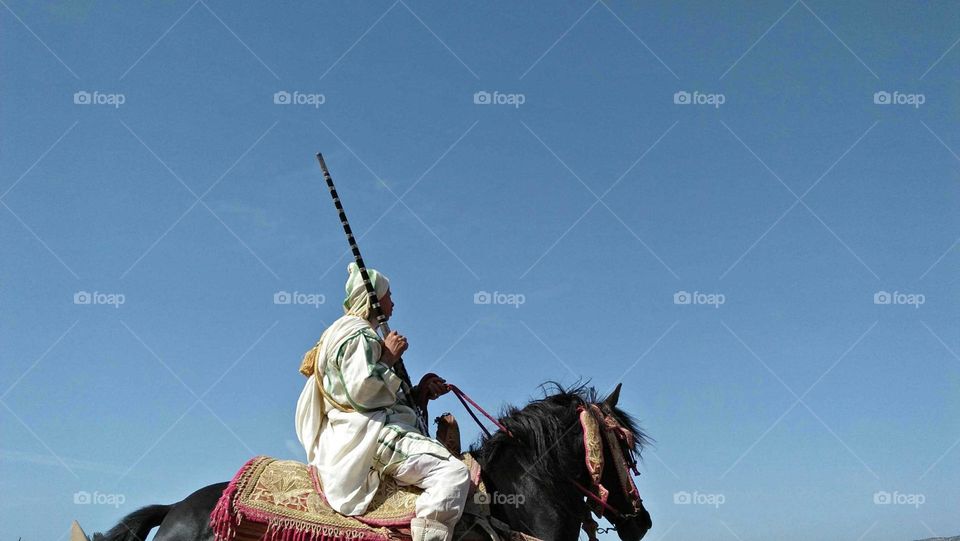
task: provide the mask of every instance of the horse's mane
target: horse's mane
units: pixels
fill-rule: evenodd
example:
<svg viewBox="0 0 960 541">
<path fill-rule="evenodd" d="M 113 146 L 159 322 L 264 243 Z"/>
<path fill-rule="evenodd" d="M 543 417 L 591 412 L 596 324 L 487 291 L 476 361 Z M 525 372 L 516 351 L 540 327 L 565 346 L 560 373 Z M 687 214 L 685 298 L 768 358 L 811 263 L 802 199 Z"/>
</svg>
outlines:
<svg viewBox="0 0 960 541">
<path fill-rule="evenodd" d="M 540 386 L 544 393 L 542 398 L 531 401 L 521 409 L 509 405 L 502 411 L 500 420 L 514 436 L 499 431 L 488 437 L 482 437 L 478 444 L 471 446 L 471 453 L 482 458 L 483 462 L 488 463 L 499 455 L 507 454 L 529 475 L 539 480 L 549 491 L 566 489 L 566 477 L 557 475 L 557 466 L 582 463 L 582 446 L 562 445 L 563 441 L 579 431 L 578 406 L 600 402 L 596 389 L 586 383 L 578 383 L 566 388 L 561 384 L 550 381 Z M 651 440 L 640 428 L 632 416 L 615 406 L 613 413 L 622 426 L 634 435 L 635 446 L 633 450 L 640 457 L 643 449 Z"/>
</svg>

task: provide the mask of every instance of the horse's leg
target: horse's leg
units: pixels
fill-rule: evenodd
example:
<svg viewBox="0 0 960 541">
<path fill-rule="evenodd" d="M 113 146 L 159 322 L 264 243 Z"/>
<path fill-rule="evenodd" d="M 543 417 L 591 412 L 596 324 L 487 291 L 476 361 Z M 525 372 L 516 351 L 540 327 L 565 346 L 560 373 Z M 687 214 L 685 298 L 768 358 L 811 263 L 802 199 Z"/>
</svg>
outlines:
<svg viewBox="0 0 960 541">
<path fill-rule="evenodd" d="M 224 482 L 201 488 L 173 506 L 162 522 L 153 541 L 212 541 L 214 537 L 209 520 L 211 514 L 224 489 L 228 483 Z"/>
</svg>

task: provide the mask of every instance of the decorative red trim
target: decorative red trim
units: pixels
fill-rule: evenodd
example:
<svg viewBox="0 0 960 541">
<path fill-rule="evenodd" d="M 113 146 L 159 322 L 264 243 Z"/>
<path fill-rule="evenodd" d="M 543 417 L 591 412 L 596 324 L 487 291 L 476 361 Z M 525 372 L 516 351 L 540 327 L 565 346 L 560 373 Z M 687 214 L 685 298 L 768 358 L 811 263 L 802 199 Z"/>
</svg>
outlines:
<svg viewBox="0 0 960 541">
<path fill-rule="evenodd" d="M 256 456 L 245 463 L 230 482 L 223 492 L 210 517 L 210 522 L 216 541 L 232 540 L 237 532 L 234 526 L 234 522 L 239 526 L 240 518 L 233 509 L 234 498 L 238 489 L 238 484 L 246 470 L 260 458 L 260 456 Z"/>
</svg>

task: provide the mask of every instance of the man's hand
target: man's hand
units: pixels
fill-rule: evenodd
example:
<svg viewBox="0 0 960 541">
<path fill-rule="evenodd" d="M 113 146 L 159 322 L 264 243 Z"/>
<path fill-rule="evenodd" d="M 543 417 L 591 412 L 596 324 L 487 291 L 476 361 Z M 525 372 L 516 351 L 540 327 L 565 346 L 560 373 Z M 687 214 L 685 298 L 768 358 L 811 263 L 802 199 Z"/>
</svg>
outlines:
<svg viewBox="0 0 960 541">
<path fill-rule="evenodd" d="M 433 400 L 445 394 L 450 390 L 448 385 L 444 379 L 434 374 L 430 373 L 423 377 L 417 387 L 419 395 L 425 400 Z"/>
<path fill-rule="evenodd" d="M 380 361 L 388 366 L 393 367 L 395 363 L 399 360 L 408 347 L 407 339 L 396 331 L 391 331 L 384 340 L 383 349 Z"/>
</svg>

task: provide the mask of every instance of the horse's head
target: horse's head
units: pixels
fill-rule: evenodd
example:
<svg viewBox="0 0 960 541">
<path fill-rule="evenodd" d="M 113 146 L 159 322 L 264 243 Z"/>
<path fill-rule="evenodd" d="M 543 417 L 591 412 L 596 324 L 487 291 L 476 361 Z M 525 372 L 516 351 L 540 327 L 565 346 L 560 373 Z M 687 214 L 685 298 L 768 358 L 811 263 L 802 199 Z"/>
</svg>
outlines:
<svg viewBox="0 0 960 541">
<path fill-rule="evenodd" d="M 608 519 L 623 541 L 639 541 L 651 526 L 650 516 L 644 508 L 631 474 L 635 469 L 635 459 L 649 440 L 629 415 L 617 407 L 620 387 L 604 400 L 599 400 L 594 389 L 582 385 L 567 390 L 556 384 L 557 392 L 530 403 L 521 409 L 508 408 L 501 420 L 510 433 L 501 431 L 483 440 L 481 447 L 473 450 L 481 460 L 490 485 L 501 491 L 518 491 L 526 495 L 526 500 L 537 505 L 499 509 L 504 520 L 539 537 L 554 539 L 576 539 L 581 524 L 590 525 L 589 510 Z"/>
<path fill-rule="evenodd" d="M 621 386 L 618 384 L 614 391 L 593 409 L 598 418 L 603 446 L 603 466 L 599 484 L 608 489 L 606 506 L 598 505 L 602 510 L 602 514 L 615 528 L 622 541 L 639 541 L 652 526 L 652 520 L 644 506 L 638 490 L 631 475 L 636 472 L 636 459 L 648 441 L 646 435 L 638 429 L 632 418 L 617 407 Z"/>
</svg>

